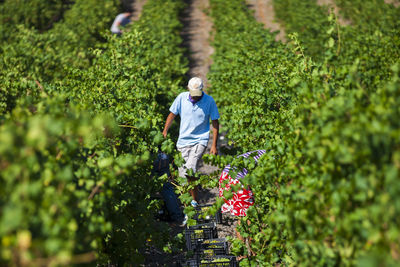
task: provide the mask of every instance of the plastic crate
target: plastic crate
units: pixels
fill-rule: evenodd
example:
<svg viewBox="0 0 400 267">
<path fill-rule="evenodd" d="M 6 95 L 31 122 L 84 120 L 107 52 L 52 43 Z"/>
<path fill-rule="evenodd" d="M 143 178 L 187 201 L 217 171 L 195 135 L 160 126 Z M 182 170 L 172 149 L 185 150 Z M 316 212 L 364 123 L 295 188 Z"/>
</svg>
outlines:
<svg viewBox="0 0 400 267">
<path fill-rule="evenodd" d="M 204 240 L 218 238 L 218 235 L 215 223 L 207 223 L 205 224 L 199 224 L 194 226 L 190 226 L 185 230 L 185 234 L 186 244 L 188 250 L 195 250 Z"/>
<path fill-rule="evenodd" d="M 222 214 L 221 210 L 218 210 L 216 214 L 214 216 L 212 215 L 206 215 L 206 214 L 208 210 L 212 205 L 200 205 L 196 207 L 195 208 L 195 212 L 194 219 L 199 223 L 204 223 L 215 222 L 219 224 L 223 223 L 222 222 Z"/>
<path fill-rule="evenodd" d="M 196 258 L 211 258 L 218 255 L 227 255 L 229 251 L 228 250 L 228 243 L 225 238 L 220 238 L 216 239 L 211 239 L 205 240 L 200 244 L 197 247 L 195 253 Z"/>
<path fill-rule="evenodd" d="M 182 266 L 187 267 L 237 267 L 238 265 L 235 256 L 224 255 L 221 255 L 206 259 L 195 259 L 189 260 Z"/>
</svg>

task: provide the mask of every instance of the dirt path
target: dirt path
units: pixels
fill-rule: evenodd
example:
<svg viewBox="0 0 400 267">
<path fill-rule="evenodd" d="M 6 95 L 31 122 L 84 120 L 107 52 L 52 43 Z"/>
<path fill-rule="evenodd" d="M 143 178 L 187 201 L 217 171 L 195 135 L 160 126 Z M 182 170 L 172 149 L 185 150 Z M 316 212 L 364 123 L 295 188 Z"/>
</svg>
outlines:
<svg viewBox="0 0 400 267">
<path fill-rule="evenodd" d="M 189 60 L 189 70 L 187 74 L 188 79 L 195 76 L 199 77 L 203 79 L 206 92 L 209 85 L 207 78 L 207 74 L 212 63 L 211 56 L 214 50 L 210 45 L 210 37 L 212 30 L 212 19 L 203 11 L 210 10 L 209 0 L 185 0 L 187 6 L 183 12 L 181 19 L 183 26 L 181 34 L 183 41 L 182 45 L 188 50 L 187 56 Z M 146 261 L 143 266 L 170 266 L 175 263 L 180 257 L 180 255 L 170 255 L 154 248 L 145 252 L 146 256 Z M 223 217 L 223 224 L 218 224 L 217 227 L 219 237 L 233 236 L 235 232 L 234 230 L 236 219 L 224 214 Z M 214 204 L 218 193 L 218 188 L 208 189 L 199 188 L 198 199 L 200 204 Z M 208 175 L 220 171 L 217 167 L 205 164 L 201 161 L 199 172 Z M 170 235 L 172 237 L 184 230 L 181 226 L 172 226 Z M 222 136 L 218 143 L 218 149 L 227 145 Z M 208 147 L 205 153 L 209 153 L 212 141 L 211 135 Z M 137 0 L 143 2 L 146 0 Z M 218 179 L 217 175 L 214 179 Z"/>
<path fill-rule="evenodd" d="M 189 70 L 187 74 L 188 79 L 195 76 L 199 77 L 204 81 L 205 91 L 209 86 L 207 76 L 211 63 L 212 63 L 211 56 L 214 51 L 210 44 L 210 34 L 212 30 L 212 21 L 204 11 L 210 9 L 209 0 L 186 0 L 187 6 L 184 11 L 181 19 L 184 26 L 181 35 L 183 39 L 183 45 L 188 51 L 187 56 L 189 60 Z M 214 167 L 206 165 L 201 165 L 200 172 L 208 175 L 218 169 Z M 208 153 L 210 149 L 212 137 L 210 137 L 210 141 L 206 153 Z"/>
<path fill-rule="evenodd" d="M 393 4 L 396 8 L 400 6 L 400 1 L 398 0 L 385 0 L 383 1 L 387 4 Z"/>
<path fill-rule="evenodd" d="M 184 26 L 184 28 L 181 34 L 183 38 L 183 44 L 189 51 L 188 57 L 189 59 L 189 67 L 188 78 L 196 76 L 202 78 L 204 82 L 205 88 L 209 87 L 206 76 L 212 63 L 211 56 L 214 50 L 209 44 L 210 34 L 212 30 L 212 20 L 206 15 L 204 11 L 209 9 L 209 0 L 186 0 L 187 6 L 183 14 L 182 19 Z"/>
<path fill-rule="evenodd" d="M 203 79 L 206 91 L 209 84 L 207 78 L 207 74 L 212 63 L 211 56 L 215 49 L 210 44 L 210 37 L 213 25 L 212 20 L 204 11 L 210 8 L 209 0 L 187 0 L 187 7 L 183 14 L 182 20 L 184 25 L 184 29 L 182 32 L 183 44 L 189 51 L 188 55 L 189 61 L 189 65 L 188 78 L 195 76 L 199 77 Z M 218 193 L 218 188 L 212 189 L 200 189 L 198 195 L 199 204 L 214 204 Z M 219 237 L 226 237 L 234 234 L 234 222 L 230 216 L 224 214 L 223 217 L 224 224 L 217 226 Z M 201 163 L 200 170 L 199 168 L 200 173 L 209 175 L 219 170 L 217 167 Z M 218 151 L 221 147 L 227 145 L 224 141 L 224 134 L 222 133 L 218 142 Z M 209 153 L 212 142 L 212 136 L 210 136 L 210 140 L 207 149 L 205 153 Z M 216 175 L 215 179 L 219 179 Z"/>
<path fill-rule="evenodd" d="M 275 39 L 280 41 L 285 42 L 286 41 L 284 28 L 278 23 L 275 20 L 275 15 L 272 0 L 248 0 L 246 1 L 250 9 L 254 10 L 254 15 L 257 21 L 262 23 L 264 24 L 264 28 L 269 29 L 273 32 L 278 30 L 280 31 L 277 35 Z"/>
<path fill-rule="evenodd" d="M 139 20 L 140 16 L 142 12 L 143 6 L 146 4 L 147 0 L 121 0 L 122 9 L 126 12 L 130 10 L 132 11 L 132 20 L 135 21 Z"/>
<path fill-rule="evenodd" d="M 324 5 L 326 5 L 333 9 L 333 11 L 338 19 L 338 21 L 339 25 L 343 26 L 347 26 L 351 24 L 351 21 L 342 17 L 340 14 L 339 9 L 336 5 L 333 0 L 317 0 L 317 4 L 321 6 Z"/>
<path fill-rule="evenodd" d="M 143 6 L 146 4 L 147 0 L 134 0 L 132 4 L 133 15 L 132 16 L 132 20 L 135 21 L 139 20 L 140 16 L 142 12 Z"/>
</svg>

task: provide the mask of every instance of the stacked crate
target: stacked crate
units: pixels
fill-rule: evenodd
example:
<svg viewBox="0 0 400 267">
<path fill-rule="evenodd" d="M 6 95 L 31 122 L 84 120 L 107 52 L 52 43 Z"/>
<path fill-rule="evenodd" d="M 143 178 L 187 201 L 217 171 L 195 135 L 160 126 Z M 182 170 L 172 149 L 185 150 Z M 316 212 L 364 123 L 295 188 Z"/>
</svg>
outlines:
<svg viewBox="0 0 400 267">
<path fill-rule="evenodd" d="M 218 234 L 216 225 L 222 223 L 222 214 L 220 210 L 214 216 L 208 215 L 207 211 L 212 205 L 200 205 L 195 208 L 196 213 L 194 217 L 197 223 L 196 225 L 187 227 L 185 231 L 186 246 L 193 256 L 193 258 L 183 262 L 182 266 L 189 267 L 226 267 L 234 267 L 238 266 L 235 256 L 229 255 L 228 242 L 223 238 L 218 238 Z"/>
</svg>

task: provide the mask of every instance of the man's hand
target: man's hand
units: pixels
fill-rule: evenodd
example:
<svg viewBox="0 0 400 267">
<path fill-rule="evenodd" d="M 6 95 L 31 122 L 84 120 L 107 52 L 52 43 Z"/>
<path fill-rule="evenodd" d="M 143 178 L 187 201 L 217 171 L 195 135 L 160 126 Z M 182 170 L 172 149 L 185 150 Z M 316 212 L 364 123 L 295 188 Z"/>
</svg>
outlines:
<svg viewBox="0 0 400 267">
<path fill-rule="evenodd" d="M 213 140 L 212 145 L 210 150 L 210 154 L 216 155 L 218 154 L 217 145 L 219 133 L 219 123 L 218 119 L 216 120 L 212 120 L 213 132 Z"/>
<path fill-rule="evenodd" d="M 168 131 L 173 121 L 176 116 L 176 115 L 171 112 L 168 116 L 166 120 L 165 126 L 163 131 L 162 133 L 164 137 L 165 138 L 166 138 Z"/>
<path fill-rule="evenodd" d="M 210 154 L 215 155 L 219 154 L 218 153 L 218 150 L 216 146 L 212 146 L 210 150 Z"/>
</svg>

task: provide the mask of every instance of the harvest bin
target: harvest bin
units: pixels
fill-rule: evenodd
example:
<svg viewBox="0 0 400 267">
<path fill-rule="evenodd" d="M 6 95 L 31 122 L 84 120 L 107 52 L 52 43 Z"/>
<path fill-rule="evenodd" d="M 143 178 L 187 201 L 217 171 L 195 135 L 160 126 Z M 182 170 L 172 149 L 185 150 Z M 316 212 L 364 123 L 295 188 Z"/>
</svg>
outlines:
<svg viewBox="0 0 400 267">
<path fill-rule="evenodd" d="M 187 261 L 184 266 L 187 267 L 237 267 L 238 265 L 235 256 L 221 255 L 217 256 L 215 256 L 211 258 L 198 260 L 194 259 Z"/>
<path fill-rule="evenodd" d="M 198 245 L 202 243 L 204 240 L 217 238 L 218 236 L 217 232 L 216 225 L 215 223 L 208 223 L 204 224 L 199 224 L 194 226 L 190 226 L 185 230 L 185 234 L 186 244 L 188 250 L 192 250 L 196 249 Z"/>
<path fill-rule="evenodd" d="M 219 209 L 215 215 L 206 215 L 207 212 L 212 205 L 200 205 L 196 207 L 195 208 L 195 212 L 194 219 L 199 223 L 204 223 L 215 222 L 219 224 L 223 223 L 222 222 L 222 213 L 220 209 Z"/>
<path fill-rule="evenodd" d="M 227 255 L 228 253 L 228 242 L 224 239 L 226 238 L 221 238 L 217 239 L 212 239 L 204 240 L 200 245 L 199 243 L 195 251 L 195 253 L 196 259 L 205 258 L 211 258 L 218 255 Z"/>
</svg>

